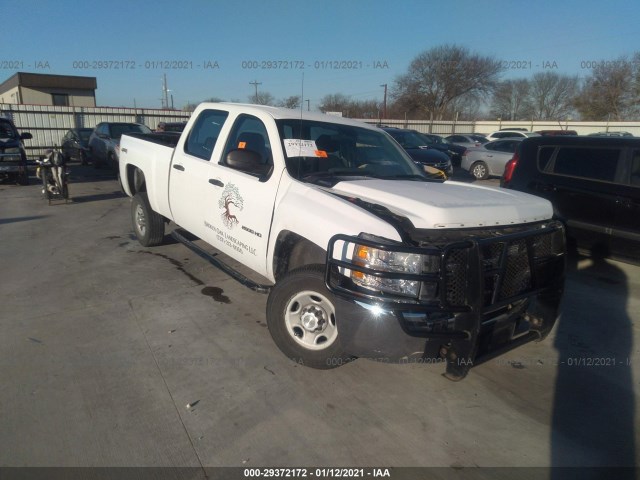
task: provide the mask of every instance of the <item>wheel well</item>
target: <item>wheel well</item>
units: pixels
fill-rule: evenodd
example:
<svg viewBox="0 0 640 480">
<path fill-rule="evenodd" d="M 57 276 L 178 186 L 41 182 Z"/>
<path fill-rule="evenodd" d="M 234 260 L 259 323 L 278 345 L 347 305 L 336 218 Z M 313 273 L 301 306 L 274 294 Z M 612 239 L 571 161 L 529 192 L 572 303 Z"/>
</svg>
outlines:
<svg viewBox="0 0 640 480">
<path fill-rule="evenodd" d="M 283 231 L 279 235 L 275 245 L 273 261 L 273 270 L 276 281 L 280 280 L 287 272 L 301 267 L 306 265 L 317 264 L 325 264 L 326 260 L 326 251 L 314 243 L 293 232 L 287 231 Z"/>
<path fill-rule="evenodd" d="M 143 171 L 134 165 L 127 165 L 127 182 L 132 195 L 134 195 L 139 192 L 146 192 L 146 182 Z"/>
</svg>

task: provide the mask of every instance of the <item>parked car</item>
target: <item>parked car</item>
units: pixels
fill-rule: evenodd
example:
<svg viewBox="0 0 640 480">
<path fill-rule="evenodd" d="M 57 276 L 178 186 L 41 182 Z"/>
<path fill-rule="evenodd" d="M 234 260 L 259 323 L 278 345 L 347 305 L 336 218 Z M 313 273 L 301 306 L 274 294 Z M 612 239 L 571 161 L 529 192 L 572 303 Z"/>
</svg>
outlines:
<svg viewBox="0 0 640 480">
<path fill-rule="evenodd" d="M 528 130 L 527 128 L 517 127 L 507 127 L 499 129 L 499 131 L 513 131 L 528 132 Z"/>
<path fill-rule="evenodd" d="M 426 134 L 418 132 L 418 135 L 424 138 L 430 148 L 434 148 L 448 155 L 451 161 L 454 166 L 460 166 L 461 161 L 461 157 L 466 148 L 449 142 L 441 136 L 433 134 Z"/>
<path fill-rule="evenodd" d="M 120 142 L 121 136 L 125 133 L 151 133 L 151 130 L 145 125 L 135 123 L 113 122 L 102 122 L 96 126 L 89 140 L 89 148 L 92 161 L 95 168 L 99 168 L 104 164 L 113 169 L 117 169 L 120 150 Z"/>
<path fill-rule="evenodd" d="M 590 136 L 612 137 L 632 137 L 634 136 L 630 132 L 624 131 L 606 131 L 604 132 L 591 133 L 587 135 Z"/>
<path fill-rule="evenodd" d="M 507 138 L 514 138 L 512 137 L 520 138 L 524 138 L 540 136 L 540 134 L 534 132 L 530 132 L 517 130 L 502 130 L 493 132 L 485 137 L 490 141 Z"/>
<path fill-rule="evenodd" d="M 480 146 L 490 141 L 483 135 L 477 134 L 454 134 L 446 137 L 445 136 L 445 140 L 453 144 L 459 145 L 466 148 L 470 148 Z"/>
<path fill-rule="evenodd" d="M 488 178 L 491 176 L 499 177 L 503 174 L 506 164 L 512 157 L 518 146 L 525 138 L 510 138 L 489 142 L 479 147 L 470 148 L 466 150 L 462 157 L 461 167 L 465 170 L 469 171 L 476 179 L 481 180 Z"/>
<path fill-rule="evenodd" d="M 571 244 L 583 252 L 592 251 L 625 261 L 640 264 L 640 138 L 617 138 L 578 136 L 574 137 L 542 137 L 523 141 L 516 154 L 507 164 L 501 183 L 505 188 L 531 193 L 549 199 L 554 206 L 555 216 L 565 223 Z"/>
<path fill-rule="evenodd" d="M 181 133 L 187 125 L 186 121 L 181 122 L 160 122 L 157 127 L 156 132 L 174 132 Z"/>
<path fill-rule="evenodd" d="M 534 133 L 538 133 L 543 136 L 566 136 L 568 135 L 575 136 L 579 134 L 574 130 L 565 130 L 559 129 L 561 130 L 543 130 L 537 131 Z"/>
<path fill-rule="evenodd" d="M 0 118 L 0 179 L 12 181 L 22 185 L 27 185 L 29 181 L 26 152 L 24 147 L 23 140 L 27 140 L 32 138 L 31 133 L 27 132 L 20 134 L 12 121 L 5 118 Z"/>
<path fill-rule="evenodd" d="M 92 128 L 75 128 L 67 131 L 62 140 L 61 149 L 66 161 L 69 161 L 73 159 L 80 161 L 82 165 L 86 165 L 89 154 L 89 140 L 93 130 Z"/>
<path fill-rule="evenodd" d="M 446 154 L 437 149 L 430 147 L 427 139 L 416 131 L 391 127 L 381 127 L 384 131 L 391 135 L 410 156 L 417 163 L 435 168 L 444 172 L 449 176 L 453 174 L 453 166 L 450 157 Z"/>
</svg>

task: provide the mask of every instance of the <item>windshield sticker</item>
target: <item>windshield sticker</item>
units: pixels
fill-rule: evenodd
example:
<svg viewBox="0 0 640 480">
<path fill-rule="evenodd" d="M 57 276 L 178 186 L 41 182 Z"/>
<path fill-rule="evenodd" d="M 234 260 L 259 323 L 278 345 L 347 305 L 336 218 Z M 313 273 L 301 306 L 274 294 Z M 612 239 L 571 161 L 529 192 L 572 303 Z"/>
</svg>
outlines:
<svg viewBox="0 0 640 480">
<path fill-rule="evenodd" d="M 318 157 L 323 158 L 327 158 L 328 156 L 326 151 L 320 150 L 316 150 L 315 152 L 315 156 Z"/>
<path fill-rule="evenodd" d="M 285 139 L 284 142 L 286 154 L 289 157 L 326 157 L 326 152 L 318 150 L 315 141 L 311 140 L 291 139 Z"/>
<path fill-rule="evenodd" d="M 239 192 L 238 187 L 230 183 L 226 185 L 226 186 L 219 200 L 218 204 L 219 208 L 224 210 L 221 215 L 222 220 L 224 225 L 229 228 L 233 228 L 239 221 L 236 215 L 232 211 L 232 205 L 233 207 L 233 211 L 238 212 L 243 210 L 243 199 Z"/>
<path fill-rule="evenodd" d="M 246 147 L 246 142 L 239 142 L 238 147 L 238 149 L 245 149 Z"/>
</svg>

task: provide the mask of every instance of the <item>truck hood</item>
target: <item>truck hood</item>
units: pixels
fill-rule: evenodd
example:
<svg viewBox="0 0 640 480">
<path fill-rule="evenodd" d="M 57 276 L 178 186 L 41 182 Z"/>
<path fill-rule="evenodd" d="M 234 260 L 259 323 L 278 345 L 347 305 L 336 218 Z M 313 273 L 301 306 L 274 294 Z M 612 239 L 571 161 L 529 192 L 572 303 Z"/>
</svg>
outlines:
<svg viewBox="0 0 640 480">
<path fill-rule="evenodd" d="M 432 229 L 437 228 L 463 228 L 513 225 L 550 219 L 553 214 L 551 203 L 545 199 L 513 190 L 475 185 L 450 181 L 439 183 L 411 181 L 379 180 L 366 180 L 344 181 L 335 185 L 330 191 L 335 194 L 358 198 L 362 200 L 384 206 L 394 213 L 408 218 L 416 228 Z"/>
</svg>

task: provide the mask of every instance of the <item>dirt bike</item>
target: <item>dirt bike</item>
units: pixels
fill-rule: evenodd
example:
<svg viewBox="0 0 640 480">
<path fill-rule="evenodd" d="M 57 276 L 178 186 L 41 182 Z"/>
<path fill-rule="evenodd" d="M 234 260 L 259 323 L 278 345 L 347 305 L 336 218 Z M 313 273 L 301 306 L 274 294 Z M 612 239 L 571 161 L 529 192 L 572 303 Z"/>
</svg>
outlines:
<svg viewBox="0 0 640 480">
<path fill-rule="evenodd" d="M 66 204 L 69 198 L 68 185 L 68 176 L 69 174 L 64 156 L 60 151 L 54 149 L 48 151 L 43 159 L 38 161 L 37 175 L 42 181 L 43 187 L 42 191 L 43 197 L 47 199 L 50 206 L 53 199 L 64 199 Z"/>
</svg>

